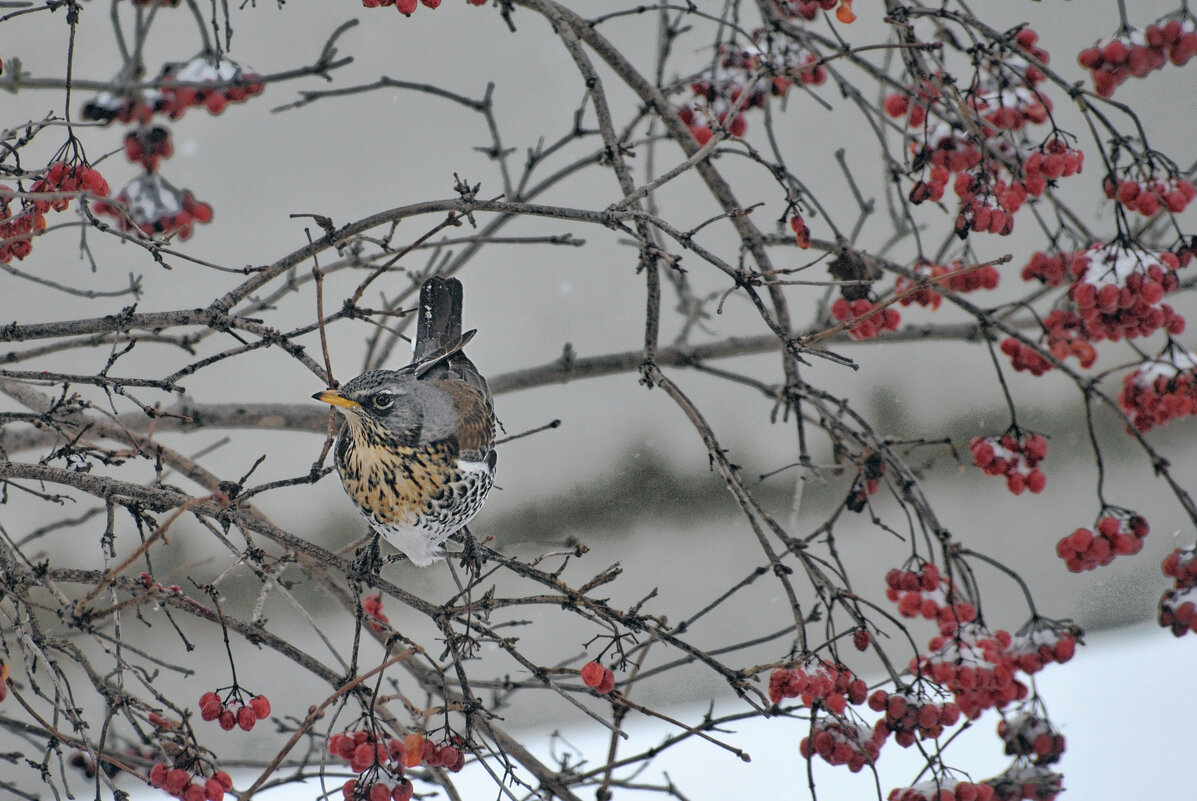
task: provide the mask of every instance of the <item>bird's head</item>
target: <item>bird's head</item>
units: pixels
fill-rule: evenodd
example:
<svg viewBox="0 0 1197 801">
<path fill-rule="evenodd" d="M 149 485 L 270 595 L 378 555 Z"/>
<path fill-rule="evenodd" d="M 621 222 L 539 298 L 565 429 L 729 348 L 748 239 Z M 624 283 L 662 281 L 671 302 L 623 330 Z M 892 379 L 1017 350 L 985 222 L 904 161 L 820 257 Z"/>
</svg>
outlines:
<svg viewBox="0 0 1197 801">
<path fill-rule="evenodd" d="M 421 384 L 413 373 L 400 371 L 381 370 L 364 373 L 336 389 L 330 389 L 313 395 L 313 399 L 336 406 L 353 425 L 361 425 L 365 428 L 382 428 L 405 443 L 414 443 L 419 437 L 429 402 L 427 394 L 428 387 Z"/>
</svg>

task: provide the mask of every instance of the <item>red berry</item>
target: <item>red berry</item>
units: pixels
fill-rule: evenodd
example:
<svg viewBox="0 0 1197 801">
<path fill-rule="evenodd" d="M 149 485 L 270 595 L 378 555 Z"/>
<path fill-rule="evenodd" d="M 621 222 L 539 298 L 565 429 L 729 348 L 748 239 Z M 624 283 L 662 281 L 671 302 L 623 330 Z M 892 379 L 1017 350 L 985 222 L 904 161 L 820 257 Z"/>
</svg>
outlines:
<svg viewBox="0 0 1197 801">
<path fill-rule="evenodd" d="M 224 794 L 226 790 L 220 781 L 213 777 L 209 777 L 204 784 L 205 801 L 223 801 Z"/>
<path fill-rule="evenodd" d="M 188 771 L 178 768 L 173 768 L 168 771 L 163 787 L 171 794 L 176 796 L 181 795 L 185 788 L 191 780 L 191 775 Z"/>
<path fill-rule="evenodd" d="M 584 666 L 581 670 L 581 677 L 584 683 L 589 687 L 598 687 L 602 682 L 605 675 L 605 669 L 599 662 L 591 661 Z"/>
<path fill-rule="evenodd" d="M 214 693 L 207 693 L 201 698 L 199 706 L 201 717 L 204 721 L 209 721 L 217 719 L 224 710 L 224 705 Z"/>
<path fill-rule="evenodd" d="M 909 109 L 909 97 L 904 94 L 895 93 L 885 97 L 884 106 L 886 112 L 890 117 L 897 118 L 906 115 Z"/>
<path fill-rule="evenodd" d="M 236 715 L 236 723 L 243 731 L 251 731 L 258 719 L 252 706 L 246 705 L 237 710 Z"/>
<path fill-rule="evenodd" d="M 440 748 L 439 756 L 441 764 L 447 768 L 451 768 L 461 759 L 462 755 L 460 751 L 455 747 L 451 745 L 445 745 Z"/>
<path fill-rule="evenodd" d="M 615 677 L 613 671 L 609 669 L 604 669 L 605 671 L 601 683 L 594 689 L 600 694 L 606 694 L 612 691 L 615 685 Z"/>
<path fill-rule="evenodd" d="M 250 704 L 257 719 L 261 720 L 270 717 L 271 707 L 269 701 L 264 695 L 259 695 L 250 700 Z"/>
</svg>

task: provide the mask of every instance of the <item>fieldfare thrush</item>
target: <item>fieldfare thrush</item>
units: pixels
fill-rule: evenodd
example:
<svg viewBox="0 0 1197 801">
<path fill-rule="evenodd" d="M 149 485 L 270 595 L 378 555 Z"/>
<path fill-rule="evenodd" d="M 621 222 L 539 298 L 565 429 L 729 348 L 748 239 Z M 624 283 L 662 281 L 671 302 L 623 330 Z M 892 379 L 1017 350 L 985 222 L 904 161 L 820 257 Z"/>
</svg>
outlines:
<svg viewBox="0 0 1197 801">
<path fill-rule="evenodd" d="M 373 529 L 418 566 L 429 566 L 443 556 L 442 543 L 475 517 L 492 485 L 496 469 L 495 422 L 491 394 L 484 378 L 462 351 L 476 331 L 462 332 L 462 285 L 456 278 L 431 277 L 422 285 L 412 364 L 401 369 L 366 372 L 340 387 L 315 394 L 314 399 L 336 406 L 346 419 L 335 445 L 335 462 L 345 490 Z"/>
</svg>

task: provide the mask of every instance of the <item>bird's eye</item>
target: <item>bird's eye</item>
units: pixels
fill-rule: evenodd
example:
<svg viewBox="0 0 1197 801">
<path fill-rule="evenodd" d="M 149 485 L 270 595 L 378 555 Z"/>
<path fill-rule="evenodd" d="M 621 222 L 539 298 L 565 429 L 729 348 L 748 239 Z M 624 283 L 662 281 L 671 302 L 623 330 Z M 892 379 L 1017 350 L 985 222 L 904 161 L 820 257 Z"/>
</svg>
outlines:
<svg viewBox="0 0 1197 801">
<path fill-rule="evenodd" d="M 388 391 L 384 391 L 373 396 L 372 401 L 373 406 L 379 410 L 384 410 L 392 406 L 394 402 L 394 393 Z"/>
</svg>

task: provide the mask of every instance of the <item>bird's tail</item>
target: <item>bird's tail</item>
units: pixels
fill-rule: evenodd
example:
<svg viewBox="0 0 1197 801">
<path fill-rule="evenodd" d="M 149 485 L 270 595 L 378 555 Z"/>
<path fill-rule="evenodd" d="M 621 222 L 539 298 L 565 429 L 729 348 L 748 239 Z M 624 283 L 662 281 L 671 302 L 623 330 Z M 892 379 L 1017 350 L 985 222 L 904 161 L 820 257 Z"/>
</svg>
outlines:
<svg viewBox="0 0 1197 801">
<path fill-rule="evenodd" d="M 458 279 L 433 276 L 425 281 L 421 289 L 413 358 L 413 362 L 421 362 L 437 352 L 453 349 L 462 336 L 462 322 L 463 292 L 461 283 Z"/>
<path fill-rule="evenodd" d="M 421 289 L 420 304 L 412 366 L 418 377 L 429 379 L 455 378 L 469 384 L 480 392 L 490 407 L 490 392 L 485 380 L 462 350 L 476 332 L 472 330 L 462 333 L 463 289 L 459 279 L 434 276 L 427 279 Z"/>
</svg>

